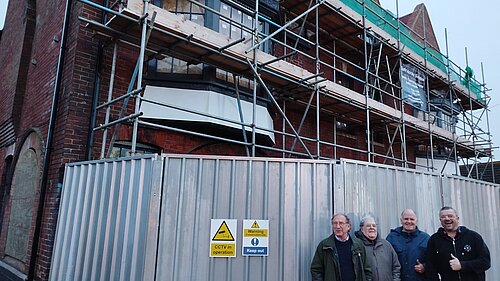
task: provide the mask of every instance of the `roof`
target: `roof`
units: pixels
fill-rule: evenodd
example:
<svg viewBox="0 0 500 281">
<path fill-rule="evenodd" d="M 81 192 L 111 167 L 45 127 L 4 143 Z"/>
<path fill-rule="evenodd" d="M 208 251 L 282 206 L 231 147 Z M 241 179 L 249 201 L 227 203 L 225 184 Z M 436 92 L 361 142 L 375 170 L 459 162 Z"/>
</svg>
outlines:
<svg viewBox="0 0 500 281">
<path fill-rule="evenodd" d="M 439 51 L 439 47 L 432 25 L 428 12 L 424 4 L 422 3 L 415 7 L 413 12 L 407 15 L 400 17 L 400 21 L 409 27 L 409 28 L 419 35 L 417 36 L 412 34 L 415 39 L 422 43 L 425 41 L 421 38 L 425 38 L 428 44 L 434 48 Z M 425 29 L 425 34 L 423 33 Z"/>
<path fill-rule="evenodd" d="M 500 183 L 500 161 L 493 162 L 483 163 L 478 163 L 474 165 L 473 164 L 469 165 L 460 165 L 460 174 L 463 176 L 481 180 L 493 183 Z"/>
</svg>

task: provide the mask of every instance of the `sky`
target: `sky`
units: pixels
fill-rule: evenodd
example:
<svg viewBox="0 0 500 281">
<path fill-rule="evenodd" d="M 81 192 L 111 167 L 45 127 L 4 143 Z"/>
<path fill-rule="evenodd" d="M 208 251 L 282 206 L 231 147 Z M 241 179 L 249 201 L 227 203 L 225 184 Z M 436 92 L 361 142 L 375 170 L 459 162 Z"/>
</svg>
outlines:
<svg viewBox="0 0 500 281">
<path fill-rule="evenodd" d="M 494 147 L 500 146 L 500 126 L 496 123 L 500 118 L 500 52 L 496 49 L 500 44 L 500 38 L 495 27 L 500 27 L 500 17 L 498 13 L 500 9 L 500 1 L 475 1 L 473 6 L 469 0 L 398 0 L 399 16 L 405 15 L 413 11 L 414 7 L 420 3 L 424 3 L 428 11 L 441 51 L 446 54 L 445 28 L 447 32 L 449 58 L 464 69 L 466 65 L 465 47 L 466 48 L 469 65 L 474 69 L 477 81 L 482 81 L 481 68 L 482 62 L 484 71 L 484 78 L 487 88 L 492 89 L 489 93 L 491 100 L 489 107 L 490 111 L 488 115 L 490 132 L 492 137 Z M 4 21 L 8 0 L 0 0 L 0 29 L 3 29 Z M 396 0 L 380 0 L 382 6 L 396 14 Z M 494 150 L 495 159 L 500 159 L 500 148 Z M 481 126 L 486 128 L 486 118 L 483 117 Z"/>
<path fill-rule="evenodd" d="M 489 105 L 490 112 L 488 113 L 489 127 L 494 147 L 500 146 L 500 125 L 496 122 L 500 122 L 500 53 L 497 49 L 500 44 L 500 38 L 497 30 L 500 26 L 500 17 L 498 13 L 500 9 L 500 1 L 475 1 L 472 5 L 470 0 L 398 0 L 399 15 L 402 16 L 412 12 L 415 6 L 423 2 L 426 7 L 442 53 L 446 54 L 445 28 L 447 35 L 449 58 L 464 70 L 466 66 L 466 56 L 465 48 L 467 48 L 467 56 L 469 64 L 473 69 L 477 80 L 482 83 L 481 62 L 483 65 L 486 88 L 493 89 L 487 93 L 491 98 Z M 381 6 L 396 14 L 396 0 L 380 0 Z M 494 152 L 494 160 L 500 159 L 500 149 L 496 148 Z M 481 127 L 487 128 L 485 115 L 483 117 Z"/>
<path fill-rule="evenodd" d="M 4 25 L 5 16 L 7 7 L 8 0 L 0 0 L 0 30 L 2 30 Z"/>
</svg>

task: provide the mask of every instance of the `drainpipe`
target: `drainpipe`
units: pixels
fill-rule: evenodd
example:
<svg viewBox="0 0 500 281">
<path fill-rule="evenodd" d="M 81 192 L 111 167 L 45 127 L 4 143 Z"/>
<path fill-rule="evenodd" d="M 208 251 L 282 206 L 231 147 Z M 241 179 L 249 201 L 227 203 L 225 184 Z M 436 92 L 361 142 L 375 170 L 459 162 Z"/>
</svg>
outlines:
<svg viewBox="0 0 500 281">
<path fill-rule="evenodd" d="M 92 101 L 91 114 L 88 131 L 88 139 L 86 149 L 86 160 L 92 160 L 92 156 L 94 143 L 94 136 L 95 134 L 94 129 L 96 121 L 98 101 L 101 81 L 101 77 L 102 61 L 104 50 L 104 45 L 100 40 L 97 55 L 97 59 L 94 72 L 94 79 L 93 94 Z M 103 24 L 107 21 L 106 12 L 102 9 L 101 16 L 101 22 Z M 102 6 L 108 7 L 110 1 L 105 0 Z"/>
<path fill-rule="evenodd" d="M 88 131 L 88 137 L 86 149 L 86 160 L 92 160 L 93 147 L 94 143 L 94 136 L 95 134 L 93 129 L 95 128 L 97 109 L 99 92 L 101 77 L 101 69 L 102 65 L 101 65 L 103 53 L 103 45 L 100 41 L 99 44 L 96 63 L 94 73 L 94 81 L 92 101 L 91 114 Z"/>
<path fill-rule="evenodd" d="M 49 125 L 47 135 L 47 140 L 44 155 L 41 180 L 39 200 L 36 216 L 36 221 L 31 249 L 31 253 L 28 272 L 28 281 L 34 280 L 35 276 L 35 270 L 41 233 L 42 219 L 44 208 L 46 191 L 47 187 L 49 166 L 56 119 L 57 111 L 61 88 L 61 83 L 64 65 L 64 60 L 66 47 L 67 35 L 72 4 L 73 0 L 66 0 L 66 6 L 60 46 L 56 74 L 56 79 L 54 82 L 54 87 Z"/>
</svg>

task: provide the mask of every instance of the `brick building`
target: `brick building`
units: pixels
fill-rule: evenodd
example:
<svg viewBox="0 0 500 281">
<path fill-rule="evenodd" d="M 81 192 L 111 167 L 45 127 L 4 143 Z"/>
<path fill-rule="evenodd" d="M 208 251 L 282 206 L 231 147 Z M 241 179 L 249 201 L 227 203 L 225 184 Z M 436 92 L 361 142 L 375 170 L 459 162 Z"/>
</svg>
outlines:
<svg viewBox="0 0 500 281">
<path fill-rule="evenodd" d="M 486 110 L 489 98 L 483 85 L 473 79 L 472 71 L 454 66 L 440 53 L 425 6 L 419 4 L 414 12 L 398 20 L 376 2 L 326 1 L 312 6 L 300 1 L 259 1 L 241 0 L 219 1 L 150 1 L 147 15 L 143 17 L 143 1 L 131 0 L 124 4 L 117 1 L 94 1 L 97 5 L 86 2 L 68 1 L 26 0 L 10 1 L 0 43 L 0 176 L 0 273 L 15 280 L 26 277 L 48 279 L 59 204 L 64 163 L 141 153 L 205 154 L 328 159 L 346 158 L 442 172 L 450 162 L 453 170 L 461 159 L 491 158 L 491 143 L 469 138 L 471 131 L 456 131 L 467 123 L 472 110 Z M 143 24 L 142 18 L 148 18 L 149 27 Z"/>
</svg>

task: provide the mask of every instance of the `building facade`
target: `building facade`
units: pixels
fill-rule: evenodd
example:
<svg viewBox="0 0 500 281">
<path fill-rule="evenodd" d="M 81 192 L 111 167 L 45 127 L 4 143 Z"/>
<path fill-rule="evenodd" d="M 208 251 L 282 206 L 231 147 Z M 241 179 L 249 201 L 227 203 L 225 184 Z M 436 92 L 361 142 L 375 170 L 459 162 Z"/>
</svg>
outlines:
<svg viewBox="0 0 500 281">
<path fill-rule="evenodd" d="M 413 13 L 400 18 L 379 6 L 378 2 L 338 1 L 211 0 L 95 1 L 64 1 L 28 0 L 9 2 L 5 26 L 0 39 L 0 143 L 0 267 L 13 276 L 48 279 L 64 165 L 71 162 L 123 156 L 139 153 L 204 154 L 239 156 L 329 159 L 344 158 L 440 172 L 450 163 L 457 174 L 457 164 L 464 159 L 491 159 L 491 140 L 488 130 L 477 126 L 490 100 L 483 81 L 477 81 L 471 69 L 454 64 L 438 47 L 425 6 L 419 4 Z"/>
</svg>

